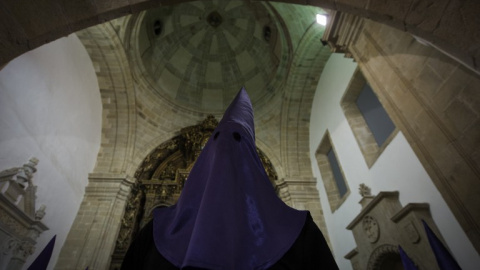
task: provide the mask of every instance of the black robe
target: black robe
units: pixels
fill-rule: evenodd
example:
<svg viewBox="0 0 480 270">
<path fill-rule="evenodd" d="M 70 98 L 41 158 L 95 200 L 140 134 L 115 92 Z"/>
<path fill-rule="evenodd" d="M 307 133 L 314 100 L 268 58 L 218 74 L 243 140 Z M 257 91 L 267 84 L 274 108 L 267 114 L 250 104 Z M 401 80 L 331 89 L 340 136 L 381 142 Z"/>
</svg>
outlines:
<svg viewBox="0 0 480 270">
<path fill-rule="evenodd" d="M 339 269 L 326 242 L 321 232 L 311 217 L 310 213 L 308 213 L 306 221 L 300 234 L 292 246 L 282 258 L 268 269 L 275 270 L 298 270 Z M 139 233 L 137 237 L 130 246 L 125 256 L 121 269 L 124 270 L 154 270 L 175 270 L 179 269 L 164 258 L 156 249 L 153 238 L 153 223 L 151 220 Z"/>
</svg>

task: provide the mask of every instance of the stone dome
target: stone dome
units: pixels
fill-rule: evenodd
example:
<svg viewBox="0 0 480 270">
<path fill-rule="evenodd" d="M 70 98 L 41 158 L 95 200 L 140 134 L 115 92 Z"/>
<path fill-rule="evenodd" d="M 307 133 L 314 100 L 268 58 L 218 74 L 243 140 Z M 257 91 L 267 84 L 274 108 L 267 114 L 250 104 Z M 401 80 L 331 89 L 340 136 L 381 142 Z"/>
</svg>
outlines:
<svg viewBox="0 0 480 270">
<path fill-rule="evenodd" d="M 266 102 L 282 87 L 283 78 L 285 78 L 290 57 L 289 50 L 278 20 L 267 4 L 257 2 L 233 1 L 199 1 L 170 6 L 160 7 L 144 12 L 137 21 L 137 27 L 133 37 L 137 42 L 139 65 L 151 88 L 163 98 L 177 106 L 187 110 L 203 113 L 222 113 L 242 86 L 246 87 L 253 103 Z"/>
</svg>

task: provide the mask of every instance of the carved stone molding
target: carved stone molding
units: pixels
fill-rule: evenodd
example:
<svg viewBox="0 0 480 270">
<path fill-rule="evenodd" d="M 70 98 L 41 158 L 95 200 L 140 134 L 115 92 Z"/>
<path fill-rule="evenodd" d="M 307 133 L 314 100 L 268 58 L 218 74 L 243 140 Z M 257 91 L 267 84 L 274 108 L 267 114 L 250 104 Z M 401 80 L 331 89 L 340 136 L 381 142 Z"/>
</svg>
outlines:
<svg viewBox="0 0 480 270">
<path fill-rule="evenodd" d="M 350 52 L 349 46 L 354 43 L 363 26 L 363 18 L 347 13 L 336 11 L 332 11 L 328 13 L 330 18 L 327 25 L 323 36 L 322 37 L 322 41 L 324 44 L 328 44 L 332 52 L 339 53 L 344 53 L 346 57 L 353 58 L 352 54 Z"/>
<path fill-rule="evenodd" d="M 21 167 L 17 167 L 5 170 L 0 173 L 0 238 L 2 242 L 0 253 L 0 270 L 7 269 L 21 269 L 24 263 L 30 255 L 34 252 L 37 239 L 42 232 L 49 229 L 40 221 L 45 214 L 46 206 L 42 206 L 36 211 L 35 201 L 36 197 L 36 187 L 33 183 L 33 175 L 37 170 L 35 166 L 38 164 L 38 159 L 32 157 L 28 162 Z"/>
<path fill-rule="evenodd" d="M 393 245 L 388 244 L 384 244 L 376 248 L 371 254 L 366 268 L 368 270 L 385 269 L 387 268 L 382 268 L 382 264 L 384 264 L 386 260 L 392 260 L 399 259 L 400 257 L 399 251 L 397 247 Z"/>
<path fill-rule="evenodd" d="M 15 244 L 13 248 L 13 258 L 17 258 L 22 260 L 26 260 L 35 250 L 34 244 L 29 241 L 19 241 Z"/>
<path fill-rule="evenodd" d="M 380 234 L 380 229 L 377 221 L 374 217 L 370 216 L 365 216 L 362 221 L 362 226 L 367 238 L 371 243 L 375 243 L 379 238 Z"/>
<path fill-rule="evenodd" d="M 401 266 L 401 260 L 399 255 L 398 246 L 400 245 L 420 269 L 438 269 L 435 261 L 435 257 L 431 249 L 425 232 L 418 228 L 423 228 L 421 220 L 429 221 L 437 235 L 441 235 L 436 228 L 435 224 L 430 214 L 429 205 L 424 203 L 411 203 L 403 207 L 400 202 L 398 192 L 380 192 L 377 196 L 367 195 L 361 199 L 359 203 L 362 204 L 362 210 L 347 227 L 353 233 L 357 247 L 344 256 L 351 262 L 354 269 L 398 269 L 394 267 Z"/>
<path fill-rule="evenodd" d="M 2 245 L 1 247 L 1 251 L 3 255 L 6 255 L 13 252 L 13 251 L 16 247 L 18 245 L 19 241 L 13 238 L 9 237 Z"/>
</svg>

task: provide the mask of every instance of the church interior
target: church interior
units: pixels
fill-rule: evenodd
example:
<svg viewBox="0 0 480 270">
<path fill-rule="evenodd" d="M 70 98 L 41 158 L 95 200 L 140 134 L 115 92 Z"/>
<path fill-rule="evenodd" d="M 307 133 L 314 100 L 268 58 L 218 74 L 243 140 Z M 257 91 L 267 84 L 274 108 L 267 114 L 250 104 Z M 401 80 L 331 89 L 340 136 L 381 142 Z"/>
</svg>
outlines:
<svg viewBox="0 0 480 270">
<path fill-rule="evenodd" d="M 289 206 L 301 210 L 308 210 L 325 237 L 340 269 L 403 269 L 399 245 L 420 269 L 439 269 L 422 223 L 427 223 L 462 269 L 477 269 L 480 264 L 480 39 L 479 2 L 472 0 L 357 1 L 353 0 L 281 1 L 165 1 L 143 0 L 120 1 L 50 0 L 33 3 L 22 1 L 6 0 L 1 2 L 0 64 L 0 269 L 26 269 L 55 235 L 56 240 L 48 269 L 119 269 L 126 251 L 139 229 L 151 219 L 153 208 L 174 205 L 200 152 L 240 88 L 245 87 L 253 105 L 257 151 L 277 196 Z"/>
</svg>

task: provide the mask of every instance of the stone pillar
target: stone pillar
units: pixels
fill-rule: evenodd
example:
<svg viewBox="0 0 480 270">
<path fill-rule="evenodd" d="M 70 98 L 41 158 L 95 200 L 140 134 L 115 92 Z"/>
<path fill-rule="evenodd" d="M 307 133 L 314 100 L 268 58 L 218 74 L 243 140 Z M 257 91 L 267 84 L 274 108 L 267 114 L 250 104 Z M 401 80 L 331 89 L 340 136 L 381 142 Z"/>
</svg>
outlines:
<svg viewBox="0 0 480 270">
<path fill-rule="evenodd" d="M 290 178 L 281 179 L 284 184 L 283 188 L 285 193 L 285 188 L 288 188 L 289 200 L 289 205 L 296 209 L 301 210 L 309 210 L 311 214 L 313 219 L 318 226 L 322 232 L 329 245 L 330 245 L 326 224 L 324 218 L 323 212 L 320 201 L 318 190 L 316 187 L 317 182 L 315 178 L 307 178 L 301 177 L 295 178 Z"/>
<path fill-rule="evenodd" d="M 88 269 L 92 270 L 97 269 L 108 269 L 123 215 L 128 197 L 130 193 L 131 188 L 134 183 L 134 179 L 126 175 L 114 174 L 98 174 L 89 174 L 89 183 L 86 189 L 84 198 L 74 222 L 59 256 L 55 269 Z"/>
</svg>

